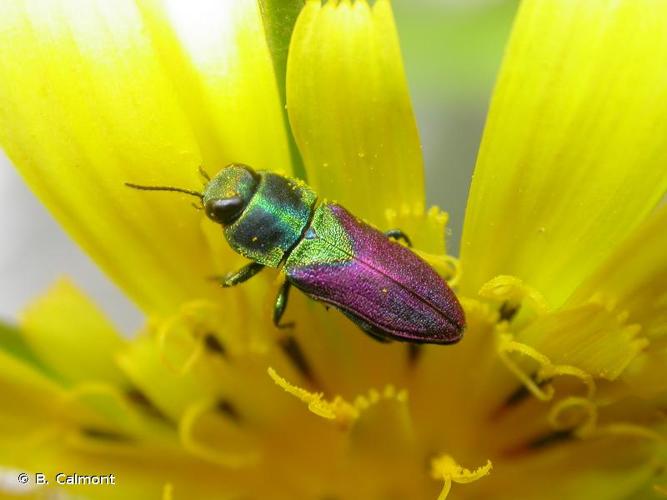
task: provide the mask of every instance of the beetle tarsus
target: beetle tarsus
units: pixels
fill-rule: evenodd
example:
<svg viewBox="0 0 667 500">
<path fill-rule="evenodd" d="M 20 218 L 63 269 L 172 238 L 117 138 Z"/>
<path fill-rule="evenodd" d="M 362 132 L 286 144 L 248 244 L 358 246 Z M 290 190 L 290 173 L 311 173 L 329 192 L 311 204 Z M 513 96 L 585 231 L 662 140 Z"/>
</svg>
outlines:
<svg viewBox="0 0 667 500">
<path fill-rule="evenodd" d="M 251 278 L 263 269 L 265 266 L 258 263 L 254 262 L 245 266 L 236 272 L 230 273 L 224 276 L 212 276 L 211 279 L 220 283 L 225 288 L 234 286 L 244 282 Z"/>
<path fill-rule="evenodd" d="M 412 243 L 410 239 L 402 230 L 398 229 L 391 229 L 384 233 L 388 238 L 396 240 L 402 240 L 408 247 L 412 247 Z"/>
<path fill-rule="evenodd" d="M 276 327 L 280 329 L 294 328 L 294 322 L 282 323 L 281 325 L 281 320 L 287 306 L 291 284 L 286 280 L 281 286 L 276 299 L 274 307 L 273 322 Z"/>
</svg>

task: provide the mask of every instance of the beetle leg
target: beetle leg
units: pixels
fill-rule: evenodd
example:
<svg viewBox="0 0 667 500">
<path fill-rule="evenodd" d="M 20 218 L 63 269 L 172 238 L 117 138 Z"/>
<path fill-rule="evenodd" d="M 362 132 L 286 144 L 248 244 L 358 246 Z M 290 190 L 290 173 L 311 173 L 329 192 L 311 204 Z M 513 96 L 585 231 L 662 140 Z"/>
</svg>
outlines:
<svg viewBox="0 0 667 500">
<path fill-rule="evenodd" d="M 365 333 L 375 340 L 384 343 L 388 343 L 392 340 L 386 336 L 382 331 L 361 318 L 357 315 L 349 311 L 343 310 L 341 308 L 341 312 L 349 318 Z"/>
<path fill-rule="evenodd" d="M 211 279 L 219 282 L 225 288 L 234 286 L 244 282 L 251 278 L 264 268 L 265 266 L 256 262 L 252 262 L 235 272 L 222 276 L 213 276 Z"/>
<path fill-rule="evenodd" d="M 387 237 L 395 240 L 399 239 L 405 242 L 408 247 L 412 247 L 412 243 L 410 239 L 402 230 L 398 229 L 392 229 L 384 232 Z"/>
<path fill-rule="evenodd" d="M 274 307 L 273 318 L 273 322 L 276 327 L 280 329 L 289 328 L 294 326 L 293 322 L 282 324 L 280 322 L 283 315 L 287 306 L 291 284 L 289 281 L 285 280 L 286 281 L 282 284 L 277 296 Z"/>
</svg>

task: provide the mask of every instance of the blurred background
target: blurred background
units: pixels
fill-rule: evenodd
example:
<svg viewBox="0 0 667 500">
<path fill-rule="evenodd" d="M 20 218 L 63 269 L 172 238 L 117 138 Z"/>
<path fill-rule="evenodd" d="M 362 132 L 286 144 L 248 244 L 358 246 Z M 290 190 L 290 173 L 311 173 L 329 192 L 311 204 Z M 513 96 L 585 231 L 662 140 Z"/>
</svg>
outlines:
<svg viewBox="0 0 667 500">
<path fill-rule="evenodd" d="M 403 53 L 403 58 L 423 146 L 427 185 L 427 204 L 438 204 L 450 214 L 448 245 L 450 253 L 457 254 L 469 184 L 483 127 L 489 99 L 517 5 L 519 0 L 392 0 Z M 26 303 L 49 286 L 59 276 L 68 275 L 96 301 L 121 330 L 129 334 L 141 324 L 142 318 L 138 311 L 97 268 L 91 260 L 64 234 L 55 221 L 26 187 L 5 156 L 0 152 L 0 320 L 13 322 Z"/>
</svg>

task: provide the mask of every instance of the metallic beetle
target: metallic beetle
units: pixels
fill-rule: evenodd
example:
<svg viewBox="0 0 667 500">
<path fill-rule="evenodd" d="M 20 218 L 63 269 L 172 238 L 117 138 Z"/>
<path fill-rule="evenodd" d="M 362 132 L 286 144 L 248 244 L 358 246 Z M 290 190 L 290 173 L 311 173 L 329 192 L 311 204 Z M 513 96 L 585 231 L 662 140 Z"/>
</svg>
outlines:
<svg viewBox="0 0 667 500">
<path fill-rule="evenodd" d="M 440 276 L 426 263 L 406 247 L 392 240 L 399 238 L 409 243 L 409 239 L 398 229 L 383 233 L 352 215 L 343 207 L 335 203 L 319 200 L 315 192 L 303 182 L 267 171 L 255 171 L 246 165 L 230 164 L 208 181 L 202 193 L 179 188 L 125 184 L 136 189 L 178 191 L 199 197 L 207 216 L 221 225 L 228 243 L 235 251 L 253 261 L 238 271 L 220 278 L 221 285 L 228 287 L 244 282 L 266 267 L 282 268 L 286 277 L 276 299 L 273 318 L 275 325 L 282 328 L 281 319 L 286 307 L 290 286 L 295 286 L 313 299 L 335 307 L 357 324 L 363 331 L 380 341 L 396 340 L 417 343 L 449 344 L 459 341 L 465 326 L 464 313 L 455 295 Z"/>
</svg>

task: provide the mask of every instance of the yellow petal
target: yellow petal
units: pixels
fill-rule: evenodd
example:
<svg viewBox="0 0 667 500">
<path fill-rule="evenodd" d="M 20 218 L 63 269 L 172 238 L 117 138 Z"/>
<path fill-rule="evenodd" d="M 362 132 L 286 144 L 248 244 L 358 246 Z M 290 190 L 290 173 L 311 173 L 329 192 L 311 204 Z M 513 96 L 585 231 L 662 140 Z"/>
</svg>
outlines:
<svg viewBox="0 0 667 500">
<path fill-rule="evenodd" d="M 175 5 L 163 12 L 156 5 L 140 11 L 132 1 L 23 1 L 0 5 L 0 45 L 13 47 L 0 58 L 0 142 L 34 191 L 90 255 L 145 311 L 166 312 L 188 299 L 219 295 L 219 291 L 204 278 L 212 273 L 211 258 L 199 225 L 201 214 L 192 208 L 188 197 L 169 193 L 133 192 L 122 184 L 126 181 L 197 189 L 201 184 L 196 168 L 205 160 L 212 172 L 229 160 L 257 162 L 260 167 L 278 163 L 289 169 L 278 98 L 265 43 L 259 33 L 261 27 L 255 3 L 220 5 L 206 4 L 188 5 L 188 18 L 174 14 Z M 160 31 L 159 15 L 180 19 L 174 36 L 185 45 L 181 54 L 167 27 Z M 204 18 L 233 27 L 236 31 L 194 28 L 193 23 Z M 251 79 L 251 83 L 239 85 L 240 79 Z M 155 31 L 156 41 L 147 36 Z"/>
<path fill-rule="evenodd" d="M 184 2 L 180 0 L 142 0 L 138 3 L 157 48 L 160 58 L 176 87 L 180 101 L 189 119 L 201 150 L 205 168 L 211 173 L 232 162 L 242 162 L 259 169 L 276 169 L 291 172 L 291 163 L 278 89 L 264 32 L 258 2 L 196 0 Z"/>
<path fill-rule="evenodd" d="M 616 305 L 619 309 L 628 313 L 630 322 L 642 325 L 642 335 L 654 339 L 667 335 L 667 207 L 666 204 L 620 245 L 598 270 L 580 286 L 569 300 L 567 304 L 578 304 L 594 296 L 600 296 Z"/>
<path fill-rule="evenodd" d="M 455 349 L 442 349 L 437 346 L 425 345 L 419 358 L 413 367 L 409 384 L 411 413 L 424 440 L 433 449 L 465 450 L 480 432 L 480 422 L 487 420 L 496 398 L 513 390 L 517 382 L 511 379 L 514 386 L 504 387 L 505 381 L 502 377 L 510 378 L 505 368 L 493 370 L 498 361 L 494 339 L 500 334 L 497 330 L 497 313 L 485 303 L 464 299 L 462 303 L 466 316 L 469 335 L 465 335 Z M 456 383 L 442 383 L 456 379 Z M 473 371 L 468 368 L 472 365 L 476 366 Z"/>
<path fill-rule="evenodd" d="M 123 181 L 197 187 L 196 169 L 202 158 L 171 84 L 164 73 L 134 3 L 124 0 L 118 2 L 50 1 L 2 3 L 0 15 L 0 45 L 13 47 L 0 58 L 0 142 L 27 182 L 68 231 L 112 278 L 147 310 L 166 310 L 182 298 L 197 293 L 208 270 L 196 222 L 199 217 L 183 196 L 152 196 L 127 189 Z"/>
<path fill-rule="evenodd" d="M 429 498 L 423 478 L 423 451 L 417 444 L 415 423 L 411 416 L 410 407 L 406 390 L 398 391 L 392 386 L 386 386 L 382 392 L 372 389 L 365 395 L 356 397 L 354 405 L 360 410 L 359 416 L 350 428 L 347 441 L 345 467 L 349 472 L 344 491 L 340 494 L 342 498 L 384 498 L 389 490 L 397 498 Z M 399 475 L 387 471 L 402 471 Z"/>
<path fill-rule="evenodd" d="M 169 423 L 159 417 L 155 409 L 150 407 L 150 403 L 144 399 L 136 399 L 135 392 L 130 395 L 125 386 L 118 387 L 107 383 L 93 382 L 79 383 L 66 392 L 58 402 L 58 408 L 64 413 L 77 416 L 75 423 L 80 434 L 83 429 L 84 438 L 95 439 L 96 435 L 94 431 L 107 432 L 122 438 L 135 439 L 147 444 L 157 445 L 162 448 L 166 445 L 173 449 L 174 434 L 173 429 Z"/>
<path fill-rule="evenodd" d="M 7 415 L 19 415 L 23 417 L 31 414 L 41 415 L 46 422 L 47 416 L 53 417 L 55 410 L 54 400 L 62 396 L 63 391 L 60 385 L 30 365 L 4 352 L 0 352 L 0 389 L 3 400 L 3 417 Z"/>
<path fill-rule="evenodd" d="M 530 345 L 546 356 L 554 363 L 575 366 L 594 376 L 612 380 L 618 377 L 631 361 L 647 344 L 646 339 L 638 337 L 640 326 L 628 324 L 626 316 L 599 303 L 592 302 L 572 309 L 567 309 L 540 317 L 518 335 L 520 341 Z"/>
<path fill-rule="evenodd" d="M 133 382 L 155 405 L 161 412 L 174 421 L 180 420 L 190 404 L 196 401 L 207 399 L 214 396 L 220 389 L 208 377 L 212 378 L 211 369 L 207 367 L 203 376 L 200 371 L 195 374 L 189 373 L 185 377 L 183 373 L 177 371 L 161 357 L 161 353 L 154 338 L 143 333 L 133 341 L 127 350 L 118 356 L 118 363 L 121 368 Z M 185 347 L 190 350 L 190 345 Z"/>
<path fill-rule="evenodd" d="M 412 207 L 423 208 L 424 196 L 422 161 L 417 130 L 409 98 L 391 6 L 387 0 L 377 0 L 371 8 L 366 1 L 327 2 L 323 7 L 320 0 L 309 0 L 297 20 L 292 37 L 287 67 L 287 100 L 289 119 L 306 167 L 309 182 L 322 196 L 339 201 L 361 216 L 379 224 L 383 223 L 384 209 L 408 204 Z"/>
<path fill-rule="evenodd" d="M 647 350 L 636 356 L 627 368 L 622 375 L 622 379 L 631 389 L 634 394 L 643 397 L 650 397 L 667 391 L 667 346 L 663 345 L 655 347 L 652 343 Z"/>
<path fill-rule="evenodd" d="M 494 472 L 484 480 L 468 486 L 475 493 L 473 497 L 507 500 L 526 499 L 563 500 L 611 499 L 634 498 L 630 495 L 651 477 L 656 466 L 651 463 L 651 454 L 655 447 L 648 448 L 642 440 L 623 438 L 566 441 L 564 444 L 553 446 L 509 460 L 494 462 Z"/>
<path fill-rule="evenodd" d="M 160 499 L 166 479 L 173 485 L 174 497 L 179 498 L 178 493 L 187 498 L 231 498 L 239 496 L 238 480 L 225 475 L 221 469 L 183 455 L 179 458 L 167 457 L 154 451 L 146 453 L 140 446 L 128 455 L 127 450 L 119 453 L 111 447 L 86 450 L 73 450 L 68 442 L 63 442 L 62 436 L 57 436 L 61 439 L 55 439 L 46 446 L 23 451 L 19 456 L 15 455 L 9 457 L 16 465 L 11 468 L 21 471 L 43 472 L 49 481 L 48 486 L 33 488 L 34 496 L 22 495 L 18 498 L 40 498 L 62 496 L 64 491 L 68 496 L 76 498 L 102 498 L 112 500 L 150 498 Z M 55 475 L 64 471 L 68 476 L 75 472 L 80 475 L 115 474 L 115 485 L 72 484 L 60 486 L 56 484 Z M 4 470 L 0 467 L 0 476 L 5 481 Z M 2 498 L 17 498 L 16 496 L 2 496 Z M 15 480 L 16 475 L 12 475 L 10 480 Z"/>
<path fill-rule="evenodd" d="M 662 392 L 667 388 L 667 380 L 665 368 L 667 359 L 666 337 L 667 333 L 667 258 L 667 206 L 663 206 L 659 211 L 637 229 L 628 239 L 623 242 L 596 272 L 579 287 L 568 301 L 569 305 L 579 304 L 593 297 L 599 297 L 615 305 L 617 309 L 626 313 L 628 317 L 627 322 L 641 325 L 641 335 L 651 340 L 649 346 L 634 358 L 623 375 L 623 379 L 636 393 L 646 397 Z"/>
<path fill-rule="evenodd" d="M 19 465 L 16 461 L 16 451 L 25 448 L 26 444 L 34 440 L 39 440 L 49 428 L 56 427 L 61 416 L 61 407 L 60 402 L 63 395 L 63 389 L 56 382 L 30 364 L 0 350 L 0 393 L 2 397 L 2 405 L 0 405 L 0 467 L 10 465 Z"/>
<path fill-rule="evenodd" d="M 637 225 L 661 197 L 667 186 L 667 67 L 656 62 L 667 58 L 667 33 L 664 29 L 667 3 L 648 0 L 624 0 L 611 4 L 605 0 L 577 1 L 552 1 L 528 0 L 521 5 L 491 105 L 468 202 L 461 253 L 464 293 L 475 293 L 488 279 L 501 274 L 513 275 L 540 291 L 552 306 L 559 306 L 615 245 Z"/>
<path fill-rule="evenodd" d="M 121 384 L 125 379 L 113 360 L 114 355 L 123 348 L 124 343 L 111 324 L 89 299 L 68 281 L 63 279 L 58 282 L 43 295 L 29 306 L 22 314 L 21 324 L 27 341 L 35 355 L 47 366 L 68 383 L 95 380 Z"/>
</svg>

